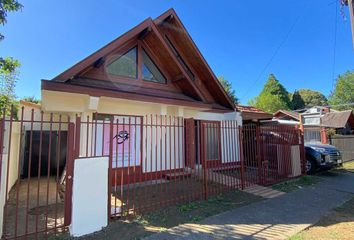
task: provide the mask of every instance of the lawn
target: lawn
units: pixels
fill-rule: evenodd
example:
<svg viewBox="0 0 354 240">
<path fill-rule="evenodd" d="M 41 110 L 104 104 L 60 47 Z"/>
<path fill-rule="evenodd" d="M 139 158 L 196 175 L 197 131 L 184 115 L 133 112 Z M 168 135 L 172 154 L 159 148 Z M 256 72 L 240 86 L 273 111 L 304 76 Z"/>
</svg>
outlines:
<svg viewBox="0 0 354 240">
<path fill-rule="evenodd" d="M 341 206 L 335 209 L 327 216 L 322 217 L 320 221 L 313 226 L 305 230 L 288 239 L 290 240 L 307 240 L 324 239 L 322 240 L 331 239 L 346 239 L 350 240 L 354 239 L 354 198 L 345 203 Z"/>
<path fill-rule="evenodd" d="M 354 161 L 351 161 L 343 163 L 342 169 L 346 170 L 347 171 L 354 172 Z"/>
<path fill-rule="evenodd" d="M 321 178 L 311 175 L 306 175 L 295 179 L 290 180 L 277 184 L 273 185 L 272 188 L 279 191 L 286 192 L 290 192 L 304 187 L 313 185 L 321 181 Z"/>
</svg>

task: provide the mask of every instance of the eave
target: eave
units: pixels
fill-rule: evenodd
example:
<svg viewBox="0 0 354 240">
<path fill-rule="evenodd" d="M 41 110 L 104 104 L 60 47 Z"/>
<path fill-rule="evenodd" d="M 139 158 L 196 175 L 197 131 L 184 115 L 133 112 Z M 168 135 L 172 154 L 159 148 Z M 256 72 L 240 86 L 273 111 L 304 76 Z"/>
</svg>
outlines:
<svg viewBox="0 0 354 240">
<path fill-rule="evenodd" d="M 62 82 L 50 80 L 42 80 L 41 85 L 42 90 L 73 93 L 82 94 L 86 94 L 90 96 L 99 97 L 107 97 L 123 99 L 145 102 L 163 104 L 169 105 L 180 106 L 191 108 L 197 108 L 203 111 L 214 112 L 229 112 L 231 111 L 221 106 L 217 106 L 201 102 L 190 100 L 189 101 L 172 98 L 161 97 L 145 95 L 140 93 L 139 94 L 135 93 L 111 90 L 94 87 L 83 86 L 70 84 Z"/>
</svg>

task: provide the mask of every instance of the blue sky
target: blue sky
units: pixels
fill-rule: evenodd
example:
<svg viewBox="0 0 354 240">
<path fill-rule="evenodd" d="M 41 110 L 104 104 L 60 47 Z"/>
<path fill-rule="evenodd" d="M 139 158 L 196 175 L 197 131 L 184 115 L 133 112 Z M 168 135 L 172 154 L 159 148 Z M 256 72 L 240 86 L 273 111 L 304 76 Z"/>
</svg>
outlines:
<svg viewBox="0 0 354 240">
<path fill-rule="evenodd" d="M 174 8 L 204 56 L 217 76 L 222 75 L 231 82 L 243 104 L 259 93 L 269 73 L 273 73 L 290 92 L 300 88 L 308 88 L 318 90 L 329 96 L 332 87 L 335 17 L 335 0 L 261 0 L 251 1 L 231 0 L 219 1 L 195 0 L 191 1 L 183 0 L 129 0 L 123 1 L 119 0 L 67 0 L 55 1 L 33 0 L 19 0 L 24 6 L 23 11 L 9 14 L 8 23 L 0 27 L 0 31 L 5 35 L 5 40 L 0 43 L 0 56 L 12 56 L 21 61 L 20 78 L 16 91 L 18 97 L 34 95 L 40 98 L 40 79 L 51 79 L 75 63 L 120 35 L 150 16 L 154 18 L 170 8 Z M 349 70 L 354 69 L 354 59 L 349 20 L 344 20 L 339 12 L 337 18 L 337 38 L 335 76 Z"/>
</svg>

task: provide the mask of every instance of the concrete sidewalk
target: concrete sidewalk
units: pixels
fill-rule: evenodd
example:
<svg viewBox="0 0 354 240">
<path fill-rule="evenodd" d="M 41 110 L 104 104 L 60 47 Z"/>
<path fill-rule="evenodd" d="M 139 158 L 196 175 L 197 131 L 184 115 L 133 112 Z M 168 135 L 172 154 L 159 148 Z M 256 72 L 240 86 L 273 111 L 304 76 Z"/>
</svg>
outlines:
<svg viewBox="0 0 354 240">
<path fill-rule="evenodd" d="M 181 239 L 281 239 L 285 239 L 310 226 L 318 221 L 322 216 L 327 214 L 334 208 L 342 204 L 354 196 L 354 174 L 348 173 L 329 173 L 322 176 L 324 180 L 316 185 L 298 190 L 275 198 L 262 201 L 226 212 L 206 219 L 197 224 L 184 224 L 170 229 L 164 232 L 152 235 L 146 238 L 150 240 Z"/>
</svg>

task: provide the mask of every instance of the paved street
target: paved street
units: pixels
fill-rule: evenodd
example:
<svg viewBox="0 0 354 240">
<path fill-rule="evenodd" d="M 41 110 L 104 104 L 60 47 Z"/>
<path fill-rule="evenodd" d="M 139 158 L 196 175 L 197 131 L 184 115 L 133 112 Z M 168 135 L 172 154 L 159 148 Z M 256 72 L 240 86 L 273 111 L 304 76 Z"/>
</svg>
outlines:
<svg viewBox="0 0 354 240">
<path fill-rule="evenodd" d="M 285 239 L 317 222 L 322 216 L 329 213 L 332 209 L 350 199 L 354 194 L 354 174 L 348 173 L 329 173 L 321 176 L 325 179 L 318 184 L 270 199 L 249 205 L 208 218 L 196 224 L 184 224 L 170 229 L 164 232 L 152 235 L 146 238 L 149 240 L 182 239 Z"/>
</svg>

